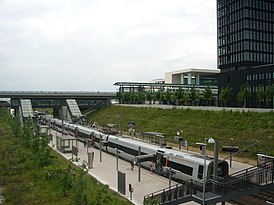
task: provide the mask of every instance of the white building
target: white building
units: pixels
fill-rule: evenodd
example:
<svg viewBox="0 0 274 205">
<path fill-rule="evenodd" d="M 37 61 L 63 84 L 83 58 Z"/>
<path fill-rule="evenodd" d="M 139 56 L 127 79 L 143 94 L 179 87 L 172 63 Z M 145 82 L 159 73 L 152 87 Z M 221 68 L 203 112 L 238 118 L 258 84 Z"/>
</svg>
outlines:
<svg viewBox="0 0 274 205">
<path fill-rule="evenodd" d="M 193 85 L 198 85 L 205 86 L 207 85 L 216 86 L 218 85 L 217 80 L 218 75 L 221 71 L 219 69 L 207 68 L 186 68 L 179 70 L 165 73 L 165 84 L 174 84 Z"/>
</svg>

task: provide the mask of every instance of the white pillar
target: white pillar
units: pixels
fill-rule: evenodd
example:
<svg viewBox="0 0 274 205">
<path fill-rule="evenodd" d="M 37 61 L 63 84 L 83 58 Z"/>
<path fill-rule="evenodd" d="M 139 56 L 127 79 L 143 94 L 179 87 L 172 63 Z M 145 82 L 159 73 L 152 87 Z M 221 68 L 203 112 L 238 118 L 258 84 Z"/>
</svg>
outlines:
<svg viewBox="0 0 274 205">
<path fill-rule="evenodd" d="M 192 79 L 192 74 L 190 73 L 188 73 L 188 85 L 191 85 Z"/>
<path fill-rule="evenodd" d="M 195 77 L 196 81 L 196 85 L 200 85 L 200 74 L 198 72 Z"/>
<path fill-rule="evenodd" d="M 181 74 L 181 84 L 184 84 L 184 74 Z"/>
</svg>

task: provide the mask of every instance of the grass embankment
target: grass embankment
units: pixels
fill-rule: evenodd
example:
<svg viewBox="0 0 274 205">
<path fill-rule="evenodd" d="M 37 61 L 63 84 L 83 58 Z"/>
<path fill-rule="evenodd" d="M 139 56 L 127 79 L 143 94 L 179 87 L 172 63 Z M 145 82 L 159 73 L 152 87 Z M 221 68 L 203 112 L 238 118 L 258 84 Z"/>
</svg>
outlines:
<svg viewBox="0 0 274 205">
<path fill-rule="evenodd" d="M 195 142 L 203 142 L 205 138 L 211 137 L 220 141 L 220 146 L 228 145 L 229 146 L 238 146 L 242 149 L 258 140 L 259 140 L 262 146 L 248 148 L 248 152 L 241 155 L 256 158 L 255 153 L 262 153 L 274 156 L 274 112 L 266 113 L 240 112 L 224 111 L 208 111 L 184 109 L 171 109 L 169 110 L 157 108 L 141 108 L 118 106 L 109 107 L 103 108 L 91 114 L 91 120 L 95 121 L 99 124 L 103 124 L 112 123 L 119 124 L 120 118 L 120 113 L 122 116 L 122 127 L 125 132 L 127 131 L 127 125 L 128 121 L 134 121 L 135 123 L 136 130 L 143 132 L 152 131 L 165 133 L 166 139 L 172 142 L 173 136 L 175 136 L 177 132 L 183 130 L 182 137 L 186 139 L 195 146 Z M 209 145 L 208 148 L 213 150 L 213 146 Z"/>
<path fill-rule="evenodd" d="M 83 204 L 117 204 L 122 205 L 131 204 L 129 201 L 123 198 L 118 194 L 108 189 L 108 187 L 99 183 L 93 178 L 86 174 L 80 175 L 81 169 L 72 165 L 66 160 L 55 152 L 51 150 L 50 153 L 51 158 L 50 163 L 45 166 L 41 166 L 38 162 L 39 153 L 34 154 L 32 148 L 26 148 L 22 142 L 24 133 L 26 130 L 21 128 L 19 122 L 15 119 L 10 117 L 5 109 L 0 108 L 0 187 L 4 187 L 1 193 L 5 198 L 5 204 L 27 205 L 44 204 L 42 205 L 52 204 L 56 205 Z M 67 169 L 70 168 L 75 173 L 75 177 L 72 175 L 64 175 L 55 179 L 48 180 L 47 175 L 47 170 Z M 81 189 L 83 184 L 85 184 L 84 189 Z M 81 197 L 85 198 L 83 201 Z M 77 202 L 82 201 L 81 204 Z"/>
</svg>

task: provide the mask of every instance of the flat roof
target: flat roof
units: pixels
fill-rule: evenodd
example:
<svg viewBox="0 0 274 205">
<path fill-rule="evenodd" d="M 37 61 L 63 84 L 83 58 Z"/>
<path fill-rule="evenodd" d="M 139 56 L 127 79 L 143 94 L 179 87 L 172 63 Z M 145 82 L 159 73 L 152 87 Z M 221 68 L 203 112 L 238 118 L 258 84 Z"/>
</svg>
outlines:
<svg viewBox="0 0 274 205">
<path fill-rule="evenodd" d="M 60 135 L 62 136 L 57 136 L 57 138 L 59 138 L 63 140 L 76 140 L 78 139 L 74 137 L 69 135 Z"/>
<path fill-rule="evenodd" d="M 115 82 L 114 85 L 117 86 L 144 86 L 161 87 L 184 87 L 188 88 L 194 86 L 191 84 L 192 85 L 179 84 L 163 83 L 156 83 L 140 82 Z M 199 85 L 195 85 L 196 88 L 204 88 L 208 86 Z M 217 90 L 218 86 L 211 86 L 212 89 L 216 88 Z"/>
<path fill-rule="evenodd" d="M 163 135 L 166 133 L 154 132 L 143 132 L 143 134 L 152 135 L 150 136 L 164 137 Z"/>
<path fill-rule="evenodd" d="M 208 74 L 216 74 L 220 73 L 220 69 L 212 68 L 183 68 L 185 69 L 181 69 L 176 71 L 166 72 L 166 74 L 176 74 L 189 73 L 193 73 Z"/>
</svg>

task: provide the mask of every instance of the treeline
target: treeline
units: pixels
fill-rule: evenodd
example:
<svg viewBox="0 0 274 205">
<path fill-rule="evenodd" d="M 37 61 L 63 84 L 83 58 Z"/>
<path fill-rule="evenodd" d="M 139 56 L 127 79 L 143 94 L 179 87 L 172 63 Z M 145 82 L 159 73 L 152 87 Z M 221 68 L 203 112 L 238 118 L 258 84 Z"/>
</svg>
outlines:
<svg viewBox="0 0 274 205">
<path fill-rule="evenodd" d="M 172 91 L 168 89 L 164 91 L 159 90 L 155 92 L 151 91 L 147 92 L 118 92 L 117 95 L 120 104 L 143 104 L 147 102 L 151 104 L 157 101 L 159 104 L 178 105 L 215 105 L 214 96 L 211 86 L 204 87 L 206 88 L 202 91 L 199 90 L 194 86 L 189 89 L 185 90 L 186 89 L 177 89 L 176 91 Z"/>
<path fill-rule="evenodd" d="M 174 91 L 168 89 L 163 91 L 159 90 L 155 92 L 151 91 L 143 92 L 117 92 L 117 97 L 120 104 L 143 104 L 147 102 L 150 104 L 157 102 L 160 104 L 175 105 L 179 106 L 182 105 L 202 105 L 209 106 L 213 105 L 217 107 L 218 101 L 217 97 L 214 94 L 212 88 L 208 85 L 204 90 L 200 90 L 194 86 L 189 89 L 178 89 Z M 269 109 L 271 100 L 274 98 L 274 85 L 269 83 L 265 88 L 261 85 L 256 88 L 256 96 L 258 104 L 259 109 L 264 101 Z M 239 91 L 237 94 L 237 100 L 239 104 L 239 107 L 246 107 L 247 101 L 252 95 L 252 91 L 251 87 L 246 83 L 241 86 Z M 233 90 L 232 86 L 229 84 L 220 90 L 219 95 L 219 99 L 222 106 L 226 106 L 230 99 L 231 99 Z"/>
<path fill-rule="evenodd" d="M 261 85 L 260 84 L 257 88 L 256 86 L 256 90 L 255 94 L 258 102 L 258 107 L 260 108 L 263 101 L 265 101 L 268 109 L 270 106 L 271 99 L 272 101 L 274 97 L 274 84 L 270 84 L 270 81 L 267 86 L 265 88 Z M 247 83 L 241 85 L 240 89 L 237 95 L 237 100 L 239 104 L 239 106 L 241 106 L 245 108 L 247 104 L 247 100 L 251 97 L 252 91 L 252 90 L 251 86 Z M 230 100 L 232 93 L 233 89 L 231 85 L 229 83 L 227 86 L 221 89 L 219 98 L 222 103 L 223 106 L 226 106 L 227 102 Z"/>
</svg>

